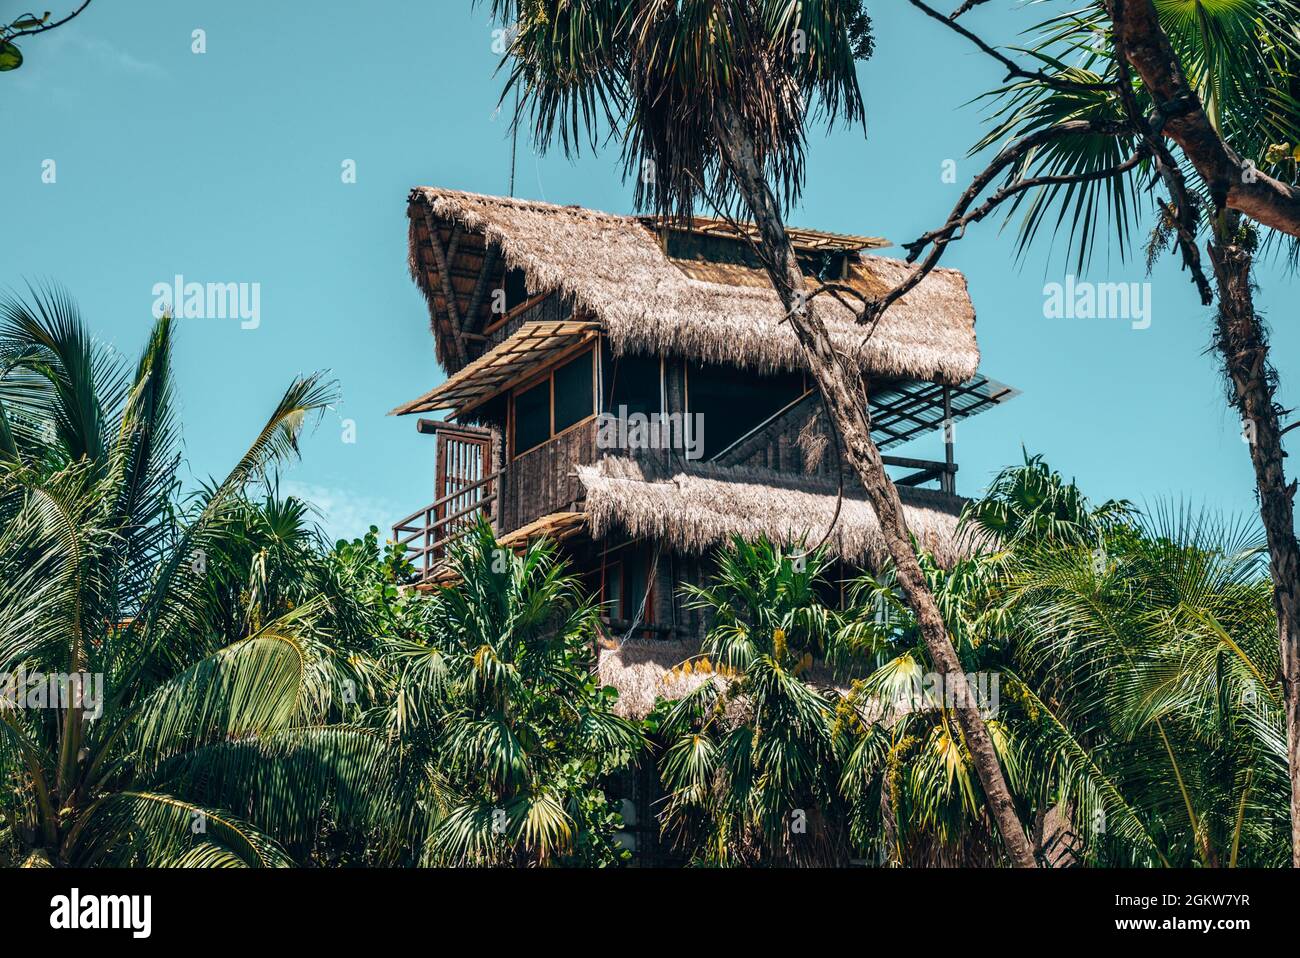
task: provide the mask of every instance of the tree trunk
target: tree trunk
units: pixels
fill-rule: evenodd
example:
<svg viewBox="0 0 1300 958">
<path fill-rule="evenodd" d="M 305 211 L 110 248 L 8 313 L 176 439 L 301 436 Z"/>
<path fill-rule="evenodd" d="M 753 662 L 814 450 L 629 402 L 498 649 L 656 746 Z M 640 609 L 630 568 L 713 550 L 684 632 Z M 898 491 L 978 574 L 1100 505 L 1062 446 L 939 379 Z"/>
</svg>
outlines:
<svg viewBox="0 0 1300 958">
<path fill-rule="evenodd" d="M 1239 216 L 1226 211 L 1215 228 L 1215 238 L 1209 248 L 1219 292 L 1216 345 L 1221 354 L 1254 468 L 1260 512 L 1267 538 L 1279 635 L 1287 727 L 1287 749 L 1291 791 L 1292 867 L 1300 867 L 1300 644 L 1300 551 L 1295 530 L 1293 501 L 1297 484 L 1286 482 L 1278 407 L 1274 400 L 1275 371 L 1269 361 L 1267 337 L 1254 307 L 1251 277 L 1252 253 L 1238 242 Z"/>
<path fill-rule="evenodd" d="M 955 711 L 991 811 L 1010 859 L 1017 867 L 1036 867 L 1032 850 L 1018 816 L 989 734 L 970 691 L 960 661 L 913 549 L 896 488 L 887 476 L 879 451 L 870 436 L 870 420 L 860 370 L 850 369 L 835 352 L 825 326 L 808 299 L 803 275 L 784 227 L 780 208 L 766 180 L 753 143 L 737 112 L 727 103 L 715 103 L 715 131 L 728 166 L 760 231 L 761 246 L 768 261 L 766 265 L 841 438 L 847 458 L 859 476 L 875 512 L 906 601 L 915 614 L 930 655 L 958 703 Z"/>
<path fill-rule="evenodd" d="M 1162 28 L 1154 0 L 1107 0 L 1116 42 L 1141 79 L 1164 121 L 1162 133 L 1177 143 L 1211 192 L 1216 208 L 1225 205 L 1289 235 L 1300 236 L 1300 190 L 1280 181 L 1249 165 L 1228 146 L 1205 111 Z"/>
</svg>

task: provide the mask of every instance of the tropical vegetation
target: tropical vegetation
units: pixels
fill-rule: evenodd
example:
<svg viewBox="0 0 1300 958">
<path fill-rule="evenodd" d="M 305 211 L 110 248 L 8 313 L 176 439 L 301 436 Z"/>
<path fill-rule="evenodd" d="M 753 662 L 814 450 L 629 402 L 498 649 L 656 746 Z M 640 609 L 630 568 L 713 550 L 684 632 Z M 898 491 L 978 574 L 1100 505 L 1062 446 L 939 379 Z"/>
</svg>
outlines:
<svg viewBox="0 0 1300 958">
<path fill-rule="evenodd" d="M 999 864 L 1008 860 L 955 709 L 980 710 L 1036 861 L 1046 865 L 1277 866 L 1289 861 L 1287 740 L 1268 552 L 1256 530 L 1169 504 L 1142 510 L 1123 500 L 1097 504 L 1035 456 L 1003 472 L 962 515 L 966 557 L 945 567 L 923 552 L 916 556 L 967 674 L 957 690 L 934 660 L 891 566 L 848 578 L 825 551 L 737 541 L 715 557 L 708 581 L 683 597 L 710 624 L 701 648 L 673 670 L 705 678 L 684 696 L 664 695 L 643 723 L 617 715 L 617 692 L 595 678 L 601 611 L 551 542 L 505 550 L 482 523 L 452 549 L 449 585 L 424 592 L 405 587 L 414 570 L 373 530 L 353 542 L 325 543 L 305 502 L 280 493 L 275 470 L 294 455 L 302 428 L 333 396 L 319 376 L 295 380 L 226 478 L 182 489 L 171 370 L 172 322 L 160 318 L 133 368 L 90 339 L 71 299 L 55 289 L 0 302 L 0 672 L 6 680 L 0 711 L 0 851 L 8 865 L 615 865 L 628 861 L 616 784 L 631 769 L 651 770 L 664 794 L 653 810 L 664 843 L 681 862 L 712 865 Z"/>
</svg>

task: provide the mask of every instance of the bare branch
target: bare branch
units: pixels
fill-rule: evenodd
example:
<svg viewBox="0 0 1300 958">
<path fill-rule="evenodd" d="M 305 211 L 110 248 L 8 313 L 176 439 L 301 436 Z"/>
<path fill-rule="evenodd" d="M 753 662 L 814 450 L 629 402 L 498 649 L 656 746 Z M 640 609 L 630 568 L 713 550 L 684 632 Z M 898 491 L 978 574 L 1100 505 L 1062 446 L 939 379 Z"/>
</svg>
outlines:
<svg viewBox="0 0 1300 958">
<path fill-rule="evenodd" d="M 60 20 L 8 34 L 5 39 L 34 35 L 53 29 L 68 22 L 80 14 L 89 4 L 92 0 L 84 0 L 79 7 Z"/>
<path fill-rule="evenodd" d="M 858 318 L 859 323 L 877 323 L 885 311 L 917 285 L 937 266 L 947 246 L 968 223 L 982 219 L 1000 203 L 1034 185 L 1063 184 L 1099 179 L 1131 169 L 1143 158 L 1140 152 L 1116 167 L 1079 174 L 1036 178 L 1037 183 L 1033 180 L 1018 180 L 1000 189 L 973 213 L 967 213 L 970 207 L 998 175 L 1036 148 L 1060 136 L 1093 134 L 1115 136 L 1130 132 L 1128 125 L 1116 121 L 1094 120 L 1074 120 L 1036 131 L 1006 145 L 988 166 L 977 175 L 958 201 L 944 226 L 927 234 L 905 247 L 909 251 L 908 262 L 913 262 L 928 245 L 931 250 L 919 268 L 911 272 L 907 278 L 882 297 L 867 304 Z"/>
<path fill-rule="evenodd" d="M 1015 77 L 1040 82 L 1057 89 L 1079 91 L 1112 90 L 1114 85 L 1106 83 L 1083 83 L 1066 80 L 1041 71 L 1024 69 L 1014 61 L 991 46 L 974 33 L 955 22 L 956 14 L 950 19 L 920 0 L 909 0 L 913 5 L 935 20 L 947 26 L 973 43 L 983 52 L 999 62 L 1007 71 L 1007 78 Z M 959 9 L 959 13 L 985 0 L 976 0 Z"/>
<path fill-rule="evenodd" d="M 1067 185 L 1088 182 L 1113 177 L 1130 171 L 1149 156 L 1149 149 L 1143 145 L 1130 157 L 1121 163 L 1111 167 L 1075 174 L 1046 175 L 1019 179 L 997 190 L 982 204 L 974 210 L 952 218 L 941 228 L 931 231 L 904 247 L 909 251 L 908 261 L 913 262 L 924 248 L 941 237 L 952 238 L 952 233 L 964 230 L 969 224 L 981 221 L 995 208 L 1006 200 L 1031 188 L 1055 185 Z"/>
<path fill-rule="evenodd" d="M 949 16 L 949 20 L 955 20 L 975 7 L 989 1 L 987 0 L 966 0 L 961 6 Z"/>
</svg>

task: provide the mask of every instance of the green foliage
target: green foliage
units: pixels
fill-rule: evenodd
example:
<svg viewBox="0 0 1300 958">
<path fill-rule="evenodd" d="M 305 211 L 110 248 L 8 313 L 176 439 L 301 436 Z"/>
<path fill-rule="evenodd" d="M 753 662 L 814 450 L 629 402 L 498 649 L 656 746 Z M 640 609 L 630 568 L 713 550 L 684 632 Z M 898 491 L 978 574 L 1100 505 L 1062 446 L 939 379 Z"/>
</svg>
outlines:
<svg viewBox="0 0 1300 958">
<path fill-rule="evenodd" d="M 921 565 L 966 671 L 984 695 L 977 698 L 1023 820 L 1035 823 L 1033 836 L 1044 862 L 1113 866 L 1281 866 L 1289 860 L 1285 736 L 1270 585 L 1260 546 L 1250 533 L 1183 510 L 1159 509 L 1145 516 L 1124 501 L 1095 505 L 1038 458 L 997 476 L 986 498 L 968 505 L 962 522 L 977 551 L 948 569 L 922 554 Z M 692 605 L 710 613 L 712 626 L 693 672 L 714 676 L 677 701 L 660 700 L 647 724 L 663 745 L 659 771 L 667 794 L 660 817 L 664 831 L 696 862 L 722 865 L 844 862 L 849 857 L 909 866 L 999 863 L 1002 850 L 941 675 L 937 677 L 916 623 L 889 569 L 856 578 L 843 611 L 826 607 L 825 558 L 811 555 L 803 571 L 770 543 L 734 543 L 721 557 L 710 585 L 690 591 Z M 807 831 L 789 827 L 798 809 Z"/>
<path fill-rule="evenodd" d="M 328 547 L 312 523 L 308 504 L 279 494 L 273 468 L 296 453 L 301 427 L 332 395 L 315 377 L 294 382 L 231 474 L 182 497 L 176 475 L 178 430 L 171 411 L 171 320 L 158 321 L 135 368 L 125 368 L 89 337 L 69 298 L 54 290 L 0 304 L 0 673 L 103 676 L 103 694 L 0 709 L 0 855 L 9 863 L 65 865 L 611 865 L 627 860 L 606 781 L 646 757 L 648 732 L 661 747 L 662 829 L 697 864 L 998 863 L 1001 853 L 970 758 L 917 626 L 888 568 L 853 580 L 840 610 L 827 556 L 737 540 L 718 556 L 711 580 L 686 598 L 711 623 L 700 653 L 678 667 L 697 683 L 683 699 L 658 703 L 643 728 L 615 715 L 616 692 L 595 678 L 598 610 L 549 542 L 511 553 L 482 522 L 451 551 L 451 586 L 419 592 L 401 549 L 379 543 L 378 529 Z M 1090 865 L 1279 866 L 1289 859 L 1288 780 L 1276 632 L 1265 554 L 1253 534 L 1180 509 L 1141 513 L 1124 501 L 1094 505 L 1039 458 L 1027 456 L 966 510 L 961 523 L 974 552 L 948 569 L 921 555 L 922 569 L 965 669 L 999 681 L 987 724 L 1021 814 L 1046 860 Z"/>
<path fill-rule="evenodd" d="M 620 821 L 601 790 L 601 779 L 637 760 L 645 745 L 637 726 L 612 713 L 613 689 L 599 687 L 593 671 L 597 612 L 549 543 L 536 542 L 519 556 L 498 545 L 483 521 L 454 548 L 449 565 L 458 581 L 428 598 L 427 630 L 414 638 L 396 640 L 393 650 L 402 670 L 390 721 L 402 744 L 407 789 L 414 797 L 411 825 L 415 863 L 452 865 L 611 864 L 625 857 L 614 840 Z"/>
<path fill-rule="evenodd" d="M 172 410 L 171 319 L 159 319 L 134 371 L 90 338 L 70 298 L 53 289 L 0 303 L 0 674 L 62 677 L 86 674 L 92 698 L 59 697 L 40 708 L 6 708 L 0 715 L 0 805 L 6 824 L 0 844 L 7 859 L 83 865 L 282 864 L 304 858 L 324 809 L 360 829 L 378 827 L 387 754 L 377 736 L 333 722 L 347 686 L 366 675 L 366 666 L 336 651 L 339 623 L 302 523 L 301 503 L 272 497 L 254 503 L 247 495 L 250 484 L 295 453 L 300 429 L 334 394 L 315 376 L 294 381 L 235 469 L 184 504 L 177 503 L 178 438 Z"/>
<path fill-rule="evenodd" d="M 1119 502 L 1093 506 L 1036 457 L 998 476 L 986 498 L 967 507 L 967 529 L 990 535 L 984 552 L 948 570 L 926 569 L 966 669 L 999 677 L 998 715 L 988 723 L 1024 819 L 1039 821 L 1037 839 L 1045 860 L 1100 865 L 1282 865 L 1288 860 L 1288 807 L 1275 627 L 1267 569 L 1254 535 L 1186 511 L 1158 510 L 1148 518 Z M 859 705 L 906 704 L 879 722 L 865 722 L 841 782 L 854 809 L 854 837 L 873 851 L 902 864 L 996 859 L 982 800 L 956 727 L 943 707 L 915 700 L 918 676 L 930 669 L 909 613 L 886 576 L 858 581 L 850 628 L 898 652 L 854 688 Z"/>
<path fill-rule="evenodd" d="M 593 149 L 611 133 L 622 145 L 627 175 L 635 178 L 638 203 L 664 213 L 690 213 L 694 200 L 703 195 L 722 207 L 736 191 L 732 173 L 720 160 L 718 125 L 723 107 L 734 108 L 755 144 L 761 165 L 788 201 L 802 189 L 807 116 L 810 110 L 832 123 L 839 117 L 856 123 L 865 117 L 854 64 L 872 52 L 871 22 L 861 0 L 603 0 L 575 4 L 566 0 L 490 0 L 493 17 L 513 31 L 504 63 L 511 63 L 509 85 L 520 91 L 522 111 L 531 113 L 535 141 L 542 148 L 557 142 L 574 154 L 587 142 Z"/>
<path fill-rule="evenodd" d="M 665 745 L 659 768 L 667 798 L 661 818 L 666 833 L 697 862 L 716 865 L 844 863 L 848 856 L 842 809 L 835 790 L 836 743 L 834 698 L 806 683 L 814 661 L 830 655 L 838 631 L 836 615 L 820 600 L 826 562 L 823 552 L 791 556 L 764 539 L 753 545 L 738 539 L 719 556 L 716 573 L 707 588 L 689 588 L 690 607 L 706 611 L 713 622 L 692 670 L 712 676 L 676 703 L 659 702 L 650 723 Z"/>
</svg>

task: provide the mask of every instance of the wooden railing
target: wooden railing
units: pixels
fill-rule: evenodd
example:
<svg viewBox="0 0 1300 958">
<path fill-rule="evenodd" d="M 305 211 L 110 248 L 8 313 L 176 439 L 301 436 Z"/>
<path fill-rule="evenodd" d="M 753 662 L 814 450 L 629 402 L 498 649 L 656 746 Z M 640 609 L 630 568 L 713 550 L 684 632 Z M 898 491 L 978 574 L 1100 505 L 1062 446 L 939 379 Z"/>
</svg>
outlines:
<svg viewBox="0 0 1300 958">
<path fill-rule="evenodd" d="M 940 490 L 948 494 L 955 494 L 955 475 L 959 466 L 954 462 L 938 461 L 882 455 L 881 459 L 884 465 L 918 470 L 895 480 L 896 486 L 916 486 L 929 481 L 939 480 Z"/>
<path fill-rule="evenodd" d="M 471 484 L 455 490 L 407 517 L 393 527 L 393 537 L 397 544 L 406 548 L 408 557 L 415 566 L 422 580 L 430 575 L 438 562 L 445 556 L 447 547 L 470 530 L 480 515 L 492 520 L 499 509 L 499 481 L 504 471 L 498 470 Z M 456 509 L 448 514 L 448 509 Z"/>
<path fill-rule="evenodd" d="M 601 457 L 597 447 L 598 421 L 593 417 L 571 427 L 538 446 L 515 457 L 509 466 L 509 476 L 505 496 L 499 516 L 502 532 L 512 531 L 548 514 L 570 510 L 575 502 L 583 496 L 583 489 L 574 471 L 575 465 L 593 463 Z"/>
</svg>

